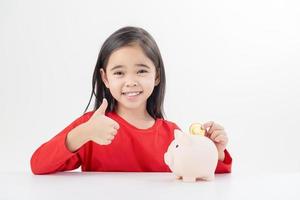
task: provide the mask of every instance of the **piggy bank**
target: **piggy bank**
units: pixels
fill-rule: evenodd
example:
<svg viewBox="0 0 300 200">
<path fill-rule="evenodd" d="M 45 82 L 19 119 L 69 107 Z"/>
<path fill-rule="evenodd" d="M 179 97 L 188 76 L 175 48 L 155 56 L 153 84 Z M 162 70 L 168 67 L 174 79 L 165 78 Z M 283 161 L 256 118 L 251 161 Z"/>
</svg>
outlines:
<svg viewBox="0 0 300 200">
<path fill-rule="evenodd" d="M 214 143 L 210 139 L 205 136 L 201 135 L 196 135 L 185 133 L 175 129 L 174 134 L 175 139 L 171 142 L 166 153 L 164 155 L 164 159 L 165 163 L 169 166 L 170 170 L 176 175 L 178 179 L 181 179 L 185 182 L 194 182 L 197 180 L 203 180 L 210 181 L 214 179 L 214 175 L 218 160 L 218 152 L 216 147 Z"/>
</svg>

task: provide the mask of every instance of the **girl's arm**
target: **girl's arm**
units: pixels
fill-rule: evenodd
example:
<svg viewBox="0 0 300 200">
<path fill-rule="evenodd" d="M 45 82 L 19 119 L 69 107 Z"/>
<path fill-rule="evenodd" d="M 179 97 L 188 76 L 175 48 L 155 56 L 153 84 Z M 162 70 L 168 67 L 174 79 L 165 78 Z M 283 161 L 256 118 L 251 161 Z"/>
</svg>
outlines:
<svg viewBox="0 0 300 200">
<path fill-rule="evenodd" d="M 72 130 L 75 134 L 83 130 L 80 125 L 84 123 L 89 119 L 90 115 L 89 116 L 88 112 L 74 121 L 68 126 L 58 134 L 50 140 L 39 147 L 33 154 L 31 158 L 31 169 L 34 174 L 46 174 L 53 173 L 61 171 L 72 170 L 78 168 L 81 164 L 78 154 L 70 151 L 66 144 L 67 136 Z M 81 140 L 82 143 L 77 142 L 73 148 L 78 149 L 85 141 Z"/>
</svg>

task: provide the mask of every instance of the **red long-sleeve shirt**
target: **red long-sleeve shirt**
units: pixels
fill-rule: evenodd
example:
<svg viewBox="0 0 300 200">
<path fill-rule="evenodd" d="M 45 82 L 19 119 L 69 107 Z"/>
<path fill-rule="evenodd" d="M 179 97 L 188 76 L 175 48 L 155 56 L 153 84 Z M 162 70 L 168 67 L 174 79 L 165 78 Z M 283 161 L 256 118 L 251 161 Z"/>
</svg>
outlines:
<svg viewBox="0 0 300 200">
<path fill-rule="evenodd" d="M 68 150 L 65 143 L 67 134 L 73 129 L 79 125 L 86 122 L 92 116 L 93 112 L 88 112 L 83 115 L 74 121 L 57 135 L 50 140 L 39 147 L 33 154 L 31 160 L 31 169 L 34 174 L 46 174 L 75 169 L 81 166 L 81 171 L 97 171 L 148 172 L 170 172 L 169 168 L 164 161 L 164 155 L 169 145 L 174 138 L 174 129 L 179 128 L 176 124 L 163 119 L 157 119 L 152 127 L 145 129 L 139 129 L 129 123 L 120 116 L 112 112 L 105 114 L 109 117 L 119 123 L 120 127 L 117 134 L 111 144 L 107 145 L 100 145 L 91 141 L 86 143 L 77 151 L 73 153 Z M 231 172 L 232 158 L 225 149 L 225 157 L 224 161 L 218 161 L 215 173 L 226 173 Z"/>
</svg>

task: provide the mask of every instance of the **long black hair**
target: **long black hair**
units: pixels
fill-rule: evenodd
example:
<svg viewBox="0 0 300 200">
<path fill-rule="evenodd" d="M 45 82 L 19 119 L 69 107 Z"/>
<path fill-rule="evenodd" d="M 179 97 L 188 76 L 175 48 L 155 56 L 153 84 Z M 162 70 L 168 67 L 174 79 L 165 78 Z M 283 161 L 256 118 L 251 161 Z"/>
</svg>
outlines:
<svg viewBox="0 0 300 200">
<path fill-rule="evenodd" d="M 116 111 L 116 101 L 111 94 L 109 90 L 105 85 L 100 75 L 100 69 L 102 69 L 106 72 L 107 63 L 111 54 L 122 47 L 131 45 L 136 44 L 140 46 L 145 54 L 153 63 L 156 69 L 156 73 L 158 76 L 160 81 L 158 85 L 154 89 L 151 95 L 147 100 L 147 104 L 146 108 L 149 114 L 155 119 L 160 118 L 164 118 L 164 113 L 163 104 L 165 93 L 166 82 L 164 66 L 162 58 L 158 47 L 155 41 L 151 35 L 145 30 L 141 28 L 128 26 L 129 27 L 124 27 L 118 30 L 108 37 L 102 46 L 98 56 L 97 62 L 93 73 L 92 84 L 92 90 L 90 98 L 87 106 L 84 112 L 86 112 L 91 102 L 93 95 L 95 96 L 94 111 L 98 109 L 102 102 L 103 98 L 106 98 L 108 102 L 108 106 L 105 113 L 109 112 Z"/>
</svg>

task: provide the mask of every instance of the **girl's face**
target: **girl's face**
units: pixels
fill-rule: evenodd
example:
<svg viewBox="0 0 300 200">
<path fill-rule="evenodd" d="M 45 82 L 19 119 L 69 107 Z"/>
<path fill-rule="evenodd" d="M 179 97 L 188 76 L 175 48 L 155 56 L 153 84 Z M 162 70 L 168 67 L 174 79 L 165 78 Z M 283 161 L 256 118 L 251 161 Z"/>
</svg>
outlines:
<svg viewBox="0 0 300 200">
<path fill-rule="evenodd" d="M 145 55 L 143 51 L 139 45 L 135 45 L 131 46 L 126 46 L 119 49 L 112 53 L 108 61 L 105 73 L 103 69 L 100 70 L 102 79 L 104 83 L 118 103 L 117 105 L 129 109 L 146 108 L 146 103 L 148 98 L 152 93 L 155 86 L 159 84 L 159 79 L 154 65 L 150 59 Z"/>
</svg>

